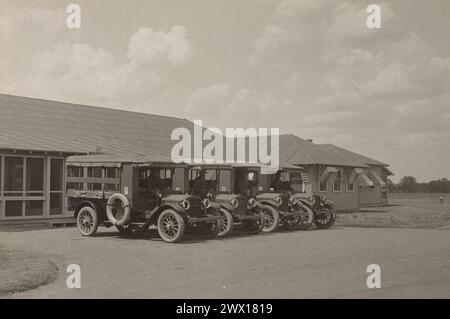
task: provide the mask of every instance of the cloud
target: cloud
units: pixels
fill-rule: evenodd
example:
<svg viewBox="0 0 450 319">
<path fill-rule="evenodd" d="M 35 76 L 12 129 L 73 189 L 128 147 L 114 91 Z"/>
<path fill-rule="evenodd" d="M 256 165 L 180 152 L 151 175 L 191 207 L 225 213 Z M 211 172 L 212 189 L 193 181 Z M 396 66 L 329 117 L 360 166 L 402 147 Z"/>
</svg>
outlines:
<svg viewBox="0 0 450 319">
<path fill-rule="evenodd" d="M 136 33 L 131 36 L 128 50 L 127 57 L 137 64 L 149 62 L 154 63 L 160 61 L 164 62 L 168 61 L 171 65 L 176 66 L 183 65 L 192 55 L 191 41 L 186 38 L 186 31 L 184 27 L 176 24 L 169 33 L 167 33 L 160 31 L 154 31 L 150 28 L 140 28 Z"/>
<path fill-rule="evenodd" d="M 42 95 L 53 98 L 66 100 L 71 98 L 92 103 L 108 101 L 115 104 L 122 103 L 130 104 L 130 101 L 142 101 L 167 82 L 168 78 L 175 75 L 178 69 L 186 65 L 193 53 L 191 42 L 187 37 L 185 27 L 176 25 L 169 32 L 155 31 L 149 28 L 141 28 L 135 33 L 130 38 L 126 55 L 127 59 L 124 60 L 101 48 L 93 48 L 87 44 L 66 42 L 57 43 L 51 49 L 40 52 L 33 58 L 31 69 L 26 80 L 26 86 L 30 95 Z"/>
</svg>

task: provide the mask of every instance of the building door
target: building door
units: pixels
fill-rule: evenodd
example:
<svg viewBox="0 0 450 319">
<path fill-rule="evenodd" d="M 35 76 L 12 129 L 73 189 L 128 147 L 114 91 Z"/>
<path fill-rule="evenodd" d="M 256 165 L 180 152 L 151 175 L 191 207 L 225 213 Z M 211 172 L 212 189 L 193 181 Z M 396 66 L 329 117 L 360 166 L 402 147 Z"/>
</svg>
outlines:
<svg viewBox="0 0 450 319">
<path fill-rule="evenodd" d="M 50 198 L 49 202 L 50 214 L 52 216 L 62 215 L 63 211 L 63 191 L 64 169 L 64 160 L 61 158 L 50 158 Z"/>
</svg>

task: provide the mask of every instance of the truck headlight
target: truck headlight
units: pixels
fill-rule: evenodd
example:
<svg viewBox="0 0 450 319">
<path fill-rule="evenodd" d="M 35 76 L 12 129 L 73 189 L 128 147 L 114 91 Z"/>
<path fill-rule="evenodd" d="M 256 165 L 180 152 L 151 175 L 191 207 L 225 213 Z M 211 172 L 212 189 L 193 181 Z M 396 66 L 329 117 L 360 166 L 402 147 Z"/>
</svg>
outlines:
<svg viewBox="0 0 450 319">
<path fill-rule="evenodd" d="M 232 199 L 231 202 L 232 206 L 236 209 L 237 207 L 238 209 L 239 203 L 237 199 Z"/>
<path fill-rule="evenodd" d="M 282 204 L 282 198 L 280 196 L 276 196 L 275 199 L 275 201 L 278 207 L 279 206 Z"/>
<path fill-rule="evenodd" d="M 289 197 L 289 201 L 291 204 L 295 204 L 295 198 L 292 196 Z"/>
<path fill-rule="evenodd" d="M 256 207 L 257 203 L 255 199 L 254 198 L 250 198 L 248 201 L 248 202 L 251 208 L 252 206 L 252 208 Z"/>
<path fill-rule="evenodd" d="M 187 209 L 188 211 L 190 207 L 190 203 L 189 200 L 186 200 L 186 199 L 182 201 L 181 204 L 182 208 L 187 211 Z"/>
<path fill-rule="evenodd" d="M 203 206 L 207 209 L 211 207 L 211 203 L 209 199 L 204 199 L 202 203 L 203 203 Z"/>
</svg>

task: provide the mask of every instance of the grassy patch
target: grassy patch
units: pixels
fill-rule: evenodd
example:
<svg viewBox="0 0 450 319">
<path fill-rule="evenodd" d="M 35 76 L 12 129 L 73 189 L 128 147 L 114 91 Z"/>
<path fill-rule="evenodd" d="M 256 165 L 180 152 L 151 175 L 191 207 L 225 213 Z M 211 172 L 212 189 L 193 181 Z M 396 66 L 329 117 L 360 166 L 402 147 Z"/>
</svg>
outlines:
<svg viewBox="0 0 450 319">
<path fill-rule="evenodd" d="M 0 245 L 0 297 L 3 297 L 7 295 L 32 289 L 52 282 L 57 279 L 58 269 L 56 264 L 48 258 L 34 253 L 15 249 L 9 249 Z"/>
<path fill-rule="evenodd" d="M 363 227 L 389 227 L 412 228 L 446 228 L 450 226 L 450 203 L 447 201 L 441 204 L 437 198 L 430 198 L 425 194 L 404 194 L 400 197 L 395 197 L 395 194 L 390 200 L 390 206 L 378 207 L 362 208 L 359 213 L 338 214 L 336 221 L 336 225 L 344 226 Z"/>
</svg>

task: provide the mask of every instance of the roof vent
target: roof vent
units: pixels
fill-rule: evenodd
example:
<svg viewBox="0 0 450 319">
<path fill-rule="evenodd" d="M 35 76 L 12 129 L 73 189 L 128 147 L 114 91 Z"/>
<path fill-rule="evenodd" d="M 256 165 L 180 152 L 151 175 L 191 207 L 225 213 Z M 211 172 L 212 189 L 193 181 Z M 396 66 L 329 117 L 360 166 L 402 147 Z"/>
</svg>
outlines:
<svg viewBox="0 0 450 319">
<path fill-rule="evenodd" d="M 95 152 L 89 152 L 89 155 L 103 155 L 105 154 L 102 147 L 98 146 L 97 145 Z"/>
</svg>

